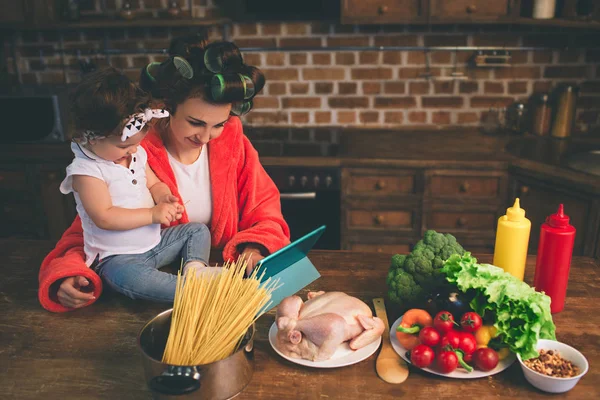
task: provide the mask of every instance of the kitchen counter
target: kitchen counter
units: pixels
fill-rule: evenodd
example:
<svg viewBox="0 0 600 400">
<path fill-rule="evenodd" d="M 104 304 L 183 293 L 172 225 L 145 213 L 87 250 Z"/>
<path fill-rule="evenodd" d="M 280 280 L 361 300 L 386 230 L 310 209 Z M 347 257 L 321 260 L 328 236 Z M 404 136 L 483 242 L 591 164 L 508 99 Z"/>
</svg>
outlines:
<svg viewBox="0 0 600 400">
<path fill-rule="evenodd" d="M 472 129 L 451 129 L 440 131 L 415 131 L 363 130 L 350 129 L 338 131 L 339 143 L 331 154 L 316 156 L 303 153 L 298 156 L 293 156 L 293 151 L 287 150 L 291 154 L 286 157 L 274 155 L 268 152 L 261 153 L 261 162 L 266 165 L 328 166 L 357 167 L 448 168 L 462 168 L 466 166 L 476 169 L 510 169 L 526 171 L 537 174 L 545 181 L 555 181 L 589 193 L 600 194 L 600 176 L 579 171 L 569 167 L 567 160 L 583 152 L 600 148 L 600 139 L 581 137 L 564 140 L 547 138 L 527 137 L 506 134 L 496 135 L 486 135 Z"/>
<path fill-rule="evenodd" d="M 167 307 L 163 305 L 137 301 L 107 292 L 94 305 L 71 313 L 53 314 L 42 309 L 37 300 L 37 273 L 42 259 L 52 247 L 51 242 L 35 241 L 0 240 L 0 251 L 5 260 L 0 271 L 0 344 L 0 386 L 5 399 L 147 399 L 152 398 L 145 385 L 140 354 L 136 346 L 136 337 L 144 323 Z M 375 373 L 375 355 L 357 364 L 339 369 L 309 369 L 284 360 L 274 352 L 267 341 L 267 331 L 275 319 L 273 310 L 258 320 L 255 353 L 256 368 L 251 383 L 237 399 L 313 399 L 320 398 L 364 399 L 413 398 L 417 399 L 462 398 L 473 395 L 480 399 L 513 398 L 545 398 L 549 396 L 528 385 L 517 362 L 500 374 L 483 379 L 458 381 L 431 375 L 411 367 L 409 380 L 402 385 L 390 385 L 380 380 Z M 575 258 L 573 262 L 565 310 L 554 316 L 558 338 L 582 351 L 591 365 L 589 372 L 570 393 L 552 398 L 600 398 L 600 390 L 597 383 L 600 379 L 599 316 L 596 306 L 600 300 L 600 264 L 591 258 Z M 385 296 L 386 289 L 385 279 L 391 255 L 353 252 L 313 251 L 308 255 L 323 276 L 309 286 L 311 290 L 342 290 L 371 304 L 372 298 Z M 534 270 L 534 258 L 529 257 L 525 280 L 531 281 Z M 398 316 L 388 308 L 389 319 L 392 323 Z M 482 256 L 481 261 L 491 261 L 490 256 Z"/>
<path fill-rule="evenodd" d="M 551 140 L 547 138 L 527 137 L 511 135 L 485 135 L 472 128 L 437 130 L 370 130 L 335 128 L 315 128 L 319 134 L 330 132 L 339 138 L 338 143 L 324 147 L 312 147 L 308 150 L 298 143 L 290 143 L 283 152 L 280 148 L 274 150 L 272 146 L 263 146 L 260 140 L 265 137 L 276 138 L 274 133 L 278 128 L 249 128 L 250 140 L 256 139 L 261 161 L 266 166 L 283 165 L 325 167 L 345 166 L 425 168 L 429 167 L 444 168 L 460 168 L 466 165 L 482 169 L 514 168 L 528 170 L 574 185 L 579 189 L 600 194 L 600 177 L 569 168 L 565 163 L 566 156 L 576 154 L 579 150 L 600 149 L 600 139 L 582 137 L 566 140 Z M 0 158 L 6 163 L 50 162 L 67 166 L 73 157 L 69 147 L 66 143 L 6 144 L 0 147 Z M 303 132 L 307 129 L 296 129 Z"/>
<path fill-rule="evenodd" d="M 576 137 L 565 139 L 526 137 L 508 142 L 505 151 L 509 158 L 510 169 L 526 171 L 530 174 L 538 174 L 546 181 L 561 183 L 569 183 L 572 188 L 581 190 L 600 195 L 600 175 L 580 171 L 575 168 L 577 163 L 581 167 L 584 161 L 590 166 L 592 162 L 596 163 L 595 170 L 599 172 L 600 164 L 600 157 L 595 160 L 586 157 L 590 151 L 600 150 L 600 139 L 596 137 Z"/>
</svg>

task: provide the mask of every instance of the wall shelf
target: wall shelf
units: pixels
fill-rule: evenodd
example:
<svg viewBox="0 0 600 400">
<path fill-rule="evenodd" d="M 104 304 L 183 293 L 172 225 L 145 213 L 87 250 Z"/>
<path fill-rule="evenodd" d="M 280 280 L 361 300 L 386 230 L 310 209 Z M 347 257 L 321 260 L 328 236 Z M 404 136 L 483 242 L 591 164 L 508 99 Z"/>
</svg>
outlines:
<svg viewBox="0 0 600 400">
<path fill-rule="evenodd" d="M 118 29 L 137 28 L 196 27 L 217 26 L 231 23 L 230 18 L 219 17 L 215 18 L 177 18 L 168 19 L 150 18 L 126 20 L 122 19 L 104 19 L 84 20 L 76 22 L 60 22 L 41 24 L 4 24 L 1 29 L 20 30 L 62 30 L 85 29 Z"/>
<path fill-rule="evenodd" d="M 560 28 L 570 28 L 584 30 L 600 30 L 600 21 L 592 20 L 582 20 L 558 18 L 548 19 L 537 19 L 521 17 L 516 18 L 510 17 L 494 17 L 484 18 L 480 17 L 474 18 L 433 18 L 422 17 L 390 20 L 389 22 L 380 22 L 379 24 L 384 25 L 388 24 L 397 25 L 495 25 L 502 26 L 511 25 L 519 27 L 537 27 Z M 363 19 L 354 18 L 346 23 L 342 17 L 342 24 L 349 25 L 373 25 L 371 18 Z"/>
</svg>

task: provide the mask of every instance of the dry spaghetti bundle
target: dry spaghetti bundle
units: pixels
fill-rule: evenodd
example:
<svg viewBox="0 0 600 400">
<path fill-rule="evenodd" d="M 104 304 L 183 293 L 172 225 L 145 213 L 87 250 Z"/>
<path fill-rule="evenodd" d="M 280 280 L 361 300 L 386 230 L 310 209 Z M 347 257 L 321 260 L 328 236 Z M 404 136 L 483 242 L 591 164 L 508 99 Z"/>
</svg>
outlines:
<svg viewBox="0 0 600 400">
<path fill-rule="evenodd" d="M 178 276 L 170 331 L 162 361 L 172 365 L 199 365 L 211 363 L 228 357 L 236 350 L 248 329 L 267 307 L 271 297 L 271 292 L 277 288 L 278 281 L 267 280 L 261 284 L 264 270 L 259 277 L 259 268 L 254 270 L 250 277 L 244 278 L 247 262 L 240 260 L 225 264 L 222 272 L 216 275 L 205 273 L 198 274 L 190 268 L 183 277 L 180 270 Z"/>
</svg>

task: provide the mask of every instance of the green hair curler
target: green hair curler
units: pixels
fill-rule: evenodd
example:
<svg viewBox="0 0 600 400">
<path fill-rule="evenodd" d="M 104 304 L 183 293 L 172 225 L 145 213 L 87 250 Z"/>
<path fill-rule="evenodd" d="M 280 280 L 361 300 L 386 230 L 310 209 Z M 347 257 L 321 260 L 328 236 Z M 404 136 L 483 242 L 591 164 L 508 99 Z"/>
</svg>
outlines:
<svg viewBox="0 0 600 400">
<path fill-rule="evenodd" d="M 220 49 L 215 47 L 210 47 L 205 50 L 204 55 L 204 63 L 206 67 L 210 72 L 215 73 L 219 73 L 223 71 L 223 60 L 222 56 L 218 53 Z"/>
<path fill-rule="evenodd" d="M 222 74 L 216 74 L 212 77 L 211 82 L 211 93 L 214 100 L 217 101 L 221 100 L 223 98 L 225 89 L 225 80 Z"/>
<path fill-rule="evenodd" d="M 250 112 L 253 106 L 253 102 L 250 100 L 251 101 L 236 102 L 232 104 L 231 113 L 232 114 L 236 116 L 242 116 Z"/>
<path fill-rule="evenodd" d="M 255 88 L 254 83 L 249 76 L 241 74 L 238 74 L 242 82 L 244 90 L 244 99 L 247 100 L 253 97 L 255 93 Z"/>
</svg>

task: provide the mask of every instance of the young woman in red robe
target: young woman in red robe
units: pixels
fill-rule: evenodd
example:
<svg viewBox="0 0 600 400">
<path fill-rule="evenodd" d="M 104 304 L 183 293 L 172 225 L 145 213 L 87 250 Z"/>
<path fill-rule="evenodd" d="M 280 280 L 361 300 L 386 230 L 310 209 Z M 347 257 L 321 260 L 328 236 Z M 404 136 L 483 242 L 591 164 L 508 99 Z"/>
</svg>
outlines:
<svg viewBox="0 0 600 400">
<path fill-rule="evenodd" d="M 259 162 L 258 154 L 244 134 L 239 116 L 250 110 L 252 98 L 264 87 L 264 77 L 258 69 L 245 65 L 236 46 L 228 42 L 208 45 L 203 37 L 193 36 L 173 40 L 170 49 L 170 58 L 164 63 L 152 63 L 142 71 L 141 87 L 150 92 L 171 113 L 164 123 L 157 123 L 141 143 L 148 155 L 148 164 L 157 176 L 186 207 L 182 218 L 171 223 L 203 222 L 210 228 L 212 247 L 221 249 L 224 260 L 234 260 L 241 255 L 250 260 L 248 268 L 253 268 L 259 260 L 289 243 L 289 229 L 282 215 L 279 192 Z M 80 218 L 76 218 L 71 226 L 44 260 L 39 273 L 39 300 L 43 307 L 52 312 L 64 312 L 92 304 L 102 293 L 102 280 L 93 267 L 86 267 L 83 245 L 83 235 Z"/>
</svg>

